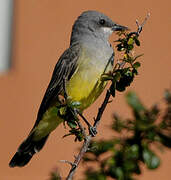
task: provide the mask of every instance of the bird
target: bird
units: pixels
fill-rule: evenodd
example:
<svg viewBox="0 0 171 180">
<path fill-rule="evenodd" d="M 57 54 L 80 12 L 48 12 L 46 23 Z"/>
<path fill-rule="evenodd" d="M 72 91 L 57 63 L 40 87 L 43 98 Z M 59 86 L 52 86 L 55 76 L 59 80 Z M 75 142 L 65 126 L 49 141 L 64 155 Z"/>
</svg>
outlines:
<svg viewBox="0 0 171 180">
<path fill-rule="evenodd" d="M 105 88 L 107 82 L 101 80 L 101 75 L 112 70 L 114 61 L 114 51 L 109 41 L 109 37 L 113 32 L 127 30 L 127 27 L 116 23 L 103 13 L 93 10 L 88 10 L 81 13 L 74 23 L 72 29 L 69 46 L 60 57 L 55 66 L 51 79 L 39 108 L 36 121 L 27 138 L 22 142 L 17 151 L 12 158 L 9 164 L 10 167 L 23 167 L 30 161 L 34 154 L 38 152 L 42 149 L 50 134 L 61 123 L 66 120 L 65 116 L 61 116 L 57 108 L 61 102 L 59 96 L 62 95 L 67 94 L 67 103 L 71 104 L 75 102 L 80 105 L 76 108 L 82 113 L 88 107 L 98 98 Z"/>
</svg>

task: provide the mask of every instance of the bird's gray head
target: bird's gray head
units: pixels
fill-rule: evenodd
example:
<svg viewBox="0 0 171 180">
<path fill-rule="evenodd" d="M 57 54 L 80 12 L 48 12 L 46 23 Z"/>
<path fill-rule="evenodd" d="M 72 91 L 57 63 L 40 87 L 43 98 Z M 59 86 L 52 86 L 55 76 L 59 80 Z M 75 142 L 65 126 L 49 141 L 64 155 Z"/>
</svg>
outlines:
<svg viewBox="0 0 171 180">
<path fill-rule="evenodd" d="M 102 13 L 95 11 L 85 11 L 78 17 L 73 26 L 71 37 L 71 44 L 74 42 L 81 41 L 82 39 L 100 38 L 104 40 L 108 40 L 109 36 L 110 35 L 115 31 L 119 31 L 127 29 L 127 27 L 117 24 L 108 17 Z"/>
</svg>

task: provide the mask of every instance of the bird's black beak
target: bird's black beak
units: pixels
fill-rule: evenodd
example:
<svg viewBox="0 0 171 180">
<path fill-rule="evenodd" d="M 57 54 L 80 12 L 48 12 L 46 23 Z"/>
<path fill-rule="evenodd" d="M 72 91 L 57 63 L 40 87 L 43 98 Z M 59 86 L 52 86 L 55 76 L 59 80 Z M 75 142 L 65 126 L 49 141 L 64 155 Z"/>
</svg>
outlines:
<svg viewBox="0 0 171 180">
<path fill-rule="evenodd" d="M 129 28 L 118 24 L 115 24 L 112 28 L 113 31 L 120 31 L 129 30 Z"/>
</svg>

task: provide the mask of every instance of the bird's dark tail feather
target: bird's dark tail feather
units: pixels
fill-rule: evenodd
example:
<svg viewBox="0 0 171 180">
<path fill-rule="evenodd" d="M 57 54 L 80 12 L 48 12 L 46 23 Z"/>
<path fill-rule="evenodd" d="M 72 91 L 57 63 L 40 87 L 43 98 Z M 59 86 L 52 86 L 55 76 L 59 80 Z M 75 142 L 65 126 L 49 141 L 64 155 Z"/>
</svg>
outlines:
<svg viewBox="0 0 171 180">
<path fill-rule="evenodd" d="M 49 135 L 45 136 L 45 137 L 38 141 L 33 141 L 33 134 L 32 134 L 19 146 L 18 150 L 15 154 L 11 160 L 9 164 L 10 167 L 13 167 L 17 166 L 22 167 L 26 165 L 31 159 L 35 153 L 40 151 L 43 147 Z"/>
</svg>

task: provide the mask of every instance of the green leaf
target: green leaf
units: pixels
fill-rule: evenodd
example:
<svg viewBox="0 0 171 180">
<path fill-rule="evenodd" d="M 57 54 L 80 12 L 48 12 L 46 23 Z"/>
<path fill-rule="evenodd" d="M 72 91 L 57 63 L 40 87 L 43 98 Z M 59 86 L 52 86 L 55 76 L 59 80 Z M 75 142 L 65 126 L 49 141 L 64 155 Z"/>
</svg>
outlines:
<svg viewBox="0 0 171 180">
<path fill-rule="evenodd" d="M 160 164 L 160 160 L 153 152 L 148 149 L 144 149 L 143 152 L 143 158 L 145 163 L 149 169 L 156 169 Z"/>
<path fill-rule="evenodd" d="M 139 155 L 139 146 L 137 144 L 133 144 L 135 145 L 130 146 L 127 151 L 126 154 L 127 158 L 130 159 L 138 159 Z"/>
<path fill-rule="evenodd" d="M 131 37 L 130 37 L 127 43 L 129 44 L 127 45 L 133 45 L 134 41 L 135 40 Z"/>
<path fill-rule="evenodd" d="M 132 107 L 134 111 L 139 112 L 140 111 L 144 111 L 145 109 L 145 108 L 142 104 L 138 97 L 137 96 L 134 92 L 128 92 L 126 96 L 126 100 L 128 104 L 128 105 Z"/>
<path fill-rule="evenodd" d="M 160 138 L 160 142 L 164 145 L 169 148 L 171 148 L 171 137 L 170 136 L 166 136 L 166 135 L 160 132 L 157 133 Z"/>
<path fill-rule="evenodd" d="M 139 175 L 140 173 L 141 175 L 141 170 L 138 162 L 136 163 L 136 167 L 134 171 L 134 172 Z"/>
<path fill-rule="evenodd" d="M 130 51 L 135 47 L 131 44 L 129 45 L 128 45 L 127 49 Z"/>
<path fill-rule="evenodd" d="M 117 71 L 114 76 L 114 80 L 117 81 L 119 81 L 121 77 L 121 73 L 118 71 Z"/>
<path fill-rule="evenodd" d="M 114 121 L 112 127 L 112 129 L 118 132 L 121 132 L 125 126 L 124 122 L 123 122 L 119 116 L 115 113 L 113 115 Z"/>
<path fill-rule="evenodd" d="M 92 148 L 94 149 L 90 152 L 92 153 L 97 156 L 98 156 L 108 151 L 113 148 L 114 144 L 114 142 L 109 140 L 108 142 L 107 140 L 105 141 L 102 140 L 97 142 L 92 142 L 90 146 L 92 150 Z"/>
<path fill-rule="evenodd" d="M 159 115 L 160 110 L 157 104 L 154 104 L 151 109 L 151 112 L 150 112 L 154 117 L 155 115 L 155 120 L 154 121 L 157 119 L 157 115 Z"/>
<path fill-rule="evenodd" d="M 88 156 L 83 156 L 83 163 L 86 163 L 92 161 L 96 161 L 96 159 Z"/>
<path fill-rule="evenodd" d="M 140 67 L 141 66 L 140 62 L 135 62 L 133 65 L 134 68 L 136 69 Z"/>
<path fill-rule="evenodd" d="M 60 108 L 59 111 L 60 115 L 63 116 L 65 115 L 67 111 L 67 107 L 65 106 L 64 106 Z"/>
<path fill-rule="evenodd" d="M 62 179 L 58 171 L 57 170 L 55 171 L 50 173 L 50 180 L 62 180 Z"/>
<path fill-rule="evenodd" d="M 72 109 L 77 108 L 79 108 L 81 104 L 79 101 L 74 101 L 69 104 L 69 105 Z"/>
<path fill-rule="evenodd" d="M 132 71 L 128 70 L 123 74 L 128 77 L 132 77 L 133 73 L 132 75 Z"/>
<path fill-rule="evenodd" d="M 117 84 L 116 82 L 116 90 L 120 92 L 121 92 L 125 91 L 126 87 L 125 89 L 125 85 L 124 87 L 122 84 L 118 82 Z"/>
<path fill-rule="evenodd" d="M 121 70 L 121 75 L 125 75 L 123 74 L 127 73 L 127 71 L 131 71 L 130 70 L 129 66 L 128 68 L 121 69 L 120 72 Z"/>
<path fill-rule="evenodd" d="M 128 161 L 125 161 L 123 165 L 125 170 L 128 171 L 134 171 L 136 168 L 136 163 L 135 162 L 131 160 L 126 160 Z"/>
<path fill-rule="evenodd" d="M 139 41 L 137 36 L 134 36 L 134 40 L 136 45 L 139 46 L 140 46 L 140 41 Z"/>
<path fill-rule="evenodd" d="M 151 130 L 147 132 L 147 138 L 150 140 L 154 141 L 156 136 L 156 132 L 153 130 Z"/>
<path fill-rule="evenodd" d="M 84 138 L 84 136 L 79 129 L 78 131 L 77 129 L 77 132 L 75 132 L 75 137 L 76 135 L 75 140 L 76 142 L 77 140 L 81 142 Z"/>
<path fill-rule="evenodd" d="M 107 176 L 106 178 L 106 175 L 99 171 L 91 170 L 93 169 L 88 168 L 85 173 L 86 177 L 86 180 L 106 180 Z"/>
<path fill-rule="evenodd" d="M 71 128 L 71 130 L 70 129 L 68 134 L 66 134 L 63 136 L 64 139 L 66 137 L 71 135 L 74 135 L 75 136 L 75 141 L 79 140 L 78 141 L 82 141 L 84 139 L 84 136 L 79 128 L 76 129 L 75 127 L 74 128 L 71 128 L 71 127 L 73 127 L 73 124 L 72 123 L 70 128 Z"/>
<path fill-rule="evenodd" d="M 112 157 L 108 159 L 107 162 L 108 165 L 114 167 L 116 164 L 116 162 L 114 158 Z"/>
<path fill-rule="evenodd" d="M 121 75 L 120 80 L 116 82 L 116 90 L 120 91 L 120 92 L 124 91 L 126 87 L 130 86 L 130 85 L 134 78 L 134 74 L 133 73 L 130 69 L 131 68 L 125 68 L 121 70 L 120 69 L 120 73 Z"/>
<path fill-rule="evenodd" d="M 171 103 L 171 92 L 169 90 L 165 90 L 164 97 L 167 103 Z"/>
<path fill-rule="evenodd" d="M 130 86 L 130 85 L 134 78 L 133 72 L 128 68 L 124 68 L 121 72 L 121 76 L 119 81 L 117 82 L 116 83 L 116 90 L 120 91 L 120 92 L 124 91 L 126 87 Z"/>
<path fill-rule="evenodd" d="M 67 122 L 68 126 L 72 129 L 75 129 L 77 126 L 76 122 L 72 121 L 68 121 L 70 122 L 67 121 Z"/>
<path fill-rule="evenodd" d="M 125 49 L 122 43 L 121 43 L 116 46 L 118 51 L 122 51 L 125 50 Z"/>
<path fill-rule="evenodd" d="M 138 73 L 137 69 L 134 68 L 132 71 L 133 74 L 138 75 Z"/>
<path fill-rule="evenodd" d="M 121 167 L 117 167 L 115 171 L 117 179 L 118 180 L 124 180 L 124 173 Z"/>
<path fill-rule="evenodd" d="M 106 81 L 113 80 L 113 77 L 111 75 L 103 74 L 101 77 L 101 81 Z"/>
</svg>

